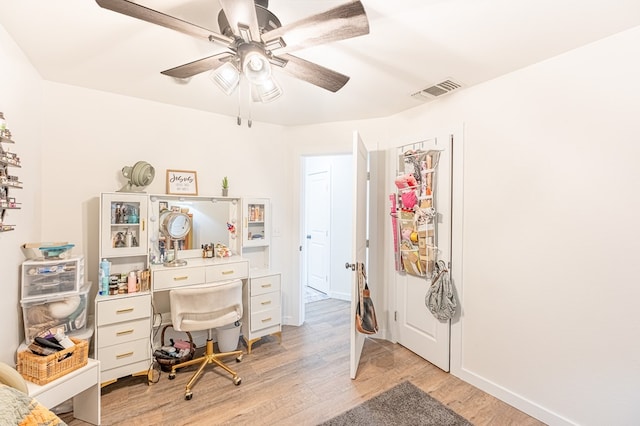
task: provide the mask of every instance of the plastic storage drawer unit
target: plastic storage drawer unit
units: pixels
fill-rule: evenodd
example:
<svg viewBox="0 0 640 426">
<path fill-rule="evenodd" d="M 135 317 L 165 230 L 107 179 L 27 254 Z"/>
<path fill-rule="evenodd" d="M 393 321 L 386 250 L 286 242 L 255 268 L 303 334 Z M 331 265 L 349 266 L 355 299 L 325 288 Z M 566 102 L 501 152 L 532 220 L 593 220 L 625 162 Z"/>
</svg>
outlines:
<svg viewBox="0 0 640 426">
<path fill-rule="evenodd" d="M 87 282 L 81 290 L 75 294 L 66 294 L 58 296 L 49 296 L 38 299 L 21 300 L 25 332 L 25 344 L 30 344 L 37 335 L 46 334 L 47 330 L 55 329 L 71 335 L 83 332 L 86 328 L 87 316 L 87 300 L 89 291 L 91 287 L 91 283 Z"/>
<path fill-rule="evenodd" d="M 65 293 L 78 293 L 84 283 L 84 258 L 81 256 L 77 256 L 62 260 L 38 261 L 26 261 L 22 263 L 22 300 L 34 298 L 42 298 L 43 296 L 52 295 L 58 296 Z"/>
</svg>

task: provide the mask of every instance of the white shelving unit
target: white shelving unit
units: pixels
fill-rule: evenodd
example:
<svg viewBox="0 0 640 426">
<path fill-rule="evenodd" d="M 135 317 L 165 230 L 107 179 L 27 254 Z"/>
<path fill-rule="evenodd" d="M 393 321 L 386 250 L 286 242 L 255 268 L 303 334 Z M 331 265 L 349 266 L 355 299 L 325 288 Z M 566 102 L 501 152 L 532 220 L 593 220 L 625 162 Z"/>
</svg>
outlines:
<svg viewBox="0 0 640 426">
<path fill-rule="evenodd" d="M 248 353 L 251 353 L 253 344 L 268 335 L 276 335 L 281 341 L 282 319 L 281 273 L 270 270 L 271 219 L 271 205 L 269 199 L 261 198 L 245 198 L 242 203 L 243 209 L 242 256 L 249 259 L 250 267 L 248 284 L 244 287 L 243 296 L 244 311 L 242 329 L 243 338 L 247 346 Z"/>
<path fill-rule="evenodd" d="M 151 322 L 151 292 L 147 291 L 114 295 L 98 293 L 95 299 L 95 357 L 100 361 L 101 383 L 105 385 L 127 375 L 146 375 L 151 362 L 150 338 Z M 148 194 L 114 192 L 101 194 L 100 212 L 99 259 L 106 259 L 111 263 L 110 274 L 123 276 L 132 271 L 141 271 L 148 268 Z M 97 280 L 100 289 L 100 276 Z"/>
</svg>

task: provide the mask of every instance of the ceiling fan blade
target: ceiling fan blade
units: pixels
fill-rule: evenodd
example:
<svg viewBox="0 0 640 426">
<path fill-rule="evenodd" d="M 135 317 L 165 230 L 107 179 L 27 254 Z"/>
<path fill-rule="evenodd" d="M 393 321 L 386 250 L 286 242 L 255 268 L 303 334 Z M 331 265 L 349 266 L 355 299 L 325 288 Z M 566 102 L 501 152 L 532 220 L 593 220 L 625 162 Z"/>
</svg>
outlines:
<svg viewBox="0 0 640 426">
<path fill-rule="evenodd" d="M 198 38 L 202 38 L 209 41 L 216 41 L 228 46 L 234 40 L 214 31 L 196 25 L 172 16 L 154 10 L 127 0 L 95 0 L 100 7 L 110 10 L 135 18 L 158 25 Z"/>
<path fill-rule="evenodd" d="M 226 62 L 225 59 L 233 57 L 234 54 L 227 52 L 223 52 L 176 67 L 161 72 L 161 74 L 177 78 L 188 78 L 200 73 L 215 69 L 222 65 Z"/>
<path fill-rule="evenodd" d="M 287 54 L 277 56 L 277 58 L 287 61 L 282 70 L 284 72 L 292 76 L 333 92 L 337 92 L 349 81 L 350 77 L 295 56 Z"/>
<path fill-rule="evenodd" d="M 260 33 L 254 0 L 219 0 L 225 15 L 229 23 L 234 34 L 240 37 L 246 42 L 254 41 L 261 42 Z"/>
<path fill-rule="evenodd" d="M 319 14 L 314 15 L 270 31 L 263 34 L 262 39 L 267 44 L 282 38 L 287 45 L 273 50 L 278 54 L 294 51 L 330 42 L 351 38 L 369 33 L 369 25 L 365 10 L 360 0 L 342 5 Z"/>
</svg>

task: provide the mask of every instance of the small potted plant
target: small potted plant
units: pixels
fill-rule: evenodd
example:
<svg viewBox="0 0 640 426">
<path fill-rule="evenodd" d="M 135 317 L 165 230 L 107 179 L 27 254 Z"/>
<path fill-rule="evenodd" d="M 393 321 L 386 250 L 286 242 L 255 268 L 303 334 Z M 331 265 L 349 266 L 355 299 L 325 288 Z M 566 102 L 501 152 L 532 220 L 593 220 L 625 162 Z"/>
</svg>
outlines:
<svg viewBox="0 0 640 426">
<path fill-rule="evenodd" d="M 222 180 L 222 195 L 227 197 L 228 193 L 229 184 L 228 179 L 226 175 Z"/>
</svg>

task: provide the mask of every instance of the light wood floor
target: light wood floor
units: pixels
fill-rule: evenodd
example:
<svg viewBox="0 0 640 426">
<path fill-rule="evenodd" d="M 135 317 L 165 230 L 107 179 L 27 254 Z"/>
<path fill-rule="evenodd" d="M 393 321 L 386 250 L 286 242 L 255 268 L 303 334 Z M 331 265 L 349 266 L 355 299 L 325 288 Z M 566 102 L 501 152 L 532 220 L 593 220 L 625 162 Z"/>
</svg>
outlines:
<svg viewBox="0 0 640 426">
<path fill-rule="evenodd" d="M 476 425 L 543 425 L 540 422 L 430 364 L 403 347 L 383 340 L 369 338 L 366 342 L 356 380 L 349 379 L 349 303 L 333 299 L 307 303 L 307 322 L 301 327 L 284 326 L 282 344 L 270 336 L 254 344 L 252 354 L 245 354 L 243 361 L 237 364 L 232 358 L 228 363 L 243 378 L 240 386 L 234 386 L 229 376 L 219 368 L 208 369 L 193 389 L 193 400 L 184 400 L 184 388 L 194 367 L 180 371 L 175 380 L 168 380 L 168 374 L 163 372 L 156 384 L 148 385 L 144 377 L 127 377 L 102 389 L 102 425 L 315 425 L 363 402 L 407 379 Z M 87 424 L 74 418 L 68 413 L 60 416 L 72 426 Z"/>
</svg>

